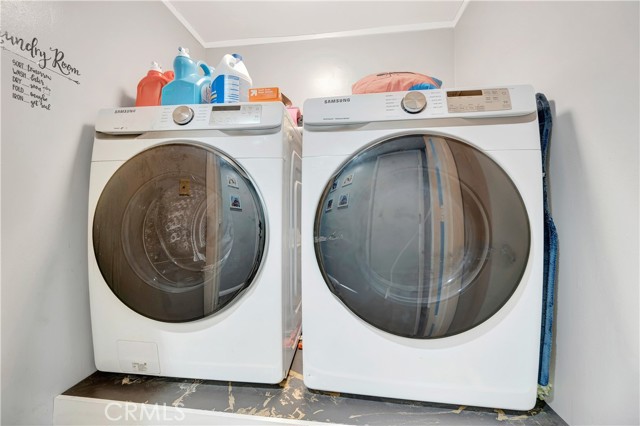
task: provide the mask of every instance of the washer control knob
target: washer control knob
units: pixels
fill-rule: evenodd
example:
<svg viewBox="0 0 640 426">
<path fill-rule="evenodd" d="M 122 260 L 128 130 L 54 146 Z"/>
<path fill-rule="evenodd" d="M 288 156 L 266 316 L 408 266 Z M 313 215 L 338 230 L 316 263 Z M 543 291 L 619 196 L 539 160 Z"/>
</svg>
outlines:
<svg viewBox="0 0 640 426">
<path fill-rule="evenodd" d="M 192 121 L 194 114 L 193 110 L 187 106 L 179 106 L 173 111 L 172 116 L 174 122 L 179 125 L 185 125 Z"/>
<path fill-rule="evenodd" d="M 420 112 L 424 110 L 427 104 L 426 98 L 424 94 L 418 91 L 411 91 L 406 94 L 402 100 L 401 105 L 403 109 L 407 112 L 411 114 L 415 114 Z"/>
</svg>

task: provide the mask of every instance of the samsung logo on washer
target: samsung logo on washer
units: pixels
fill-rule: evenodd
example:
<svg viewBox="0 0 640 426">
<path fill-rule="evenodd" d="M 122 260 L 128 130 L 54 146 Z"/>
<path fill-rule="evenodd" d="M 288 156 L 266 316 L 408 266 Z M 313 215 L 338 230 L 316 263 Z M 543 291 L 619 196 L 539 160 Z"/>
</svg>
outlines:
<svg viewBox="0 0 640 426">
<path fill-rule="evenodd" d="M 346 103 L 350 102 L 351 98 L 347 97 L 343 98 L 341 98 L 325 99 L 324 102 L 326 104 L 345 103 Z"/>
<path fill-rule="evenodd" d="M 135 113 L 136 109 L 116 109 L 113 114 Z"/>
</svg>

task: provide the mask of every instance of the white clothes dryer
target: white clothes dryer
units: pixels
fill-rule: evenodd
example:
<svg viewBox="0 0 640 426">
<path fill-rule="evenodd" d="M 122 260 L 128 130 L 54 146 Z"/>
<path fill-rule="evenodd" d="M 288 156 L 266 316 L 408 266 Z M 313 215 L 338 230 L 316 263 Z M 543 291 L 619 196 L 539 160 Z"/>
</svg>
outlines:
<svg viewBox="0 0 640 426">
<path fill-rule="evenodd" d="M 435 402 L 515 409 L 532 409 L 536 400 L 541 312 L 543 240 L 543 212 L 541 158 L 534 90 L 529 86 L 502 86 L 491 88 L 382 93 L 307 100 L 304 105 L 302 228 L 304 383 L 312 389 Z"/>
<path fill-rule="evenodd" d="M 91 168 L 88 234 L 90 304 L 96 367 L 103 371 L 244 382 L 278 383 L 286 376 L 297 346 L 301 323 L 300 256 L 301 137 L 281 103 L 257 103 L 253 104 L 172 106 L 106 109 L 98 114 Z"/>
</svg>

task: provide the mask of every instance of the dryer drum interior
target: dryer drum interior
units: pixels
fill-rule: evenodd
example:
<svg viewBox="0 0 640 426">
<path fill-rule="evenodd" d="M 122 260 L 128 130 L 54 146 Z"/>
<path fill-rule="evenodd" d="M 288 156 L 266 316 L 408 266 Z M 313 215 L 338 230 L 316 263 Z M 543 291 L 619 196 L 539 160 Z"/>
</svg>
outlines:
<svg viewBox="0 0 640 426">
<path fill-rule="evenodd" d="M 261 263 L 265 246 L 265 216 L 256 188 L 239 165 L 223 154 L 211 148 L 187 143 L 172 143 L 149 148 L 122 165 L 107 183 L 98 201 L 93 223 L 93 247 L 99 268 L 107 284 L 120 300 L 139 314 L 156 320 L 170 322 L 186 322 L 209 316 L 231 303 L 251 284 Z"/>
<path fill-rule="evenodd" d="M 353 313 L 371 325 L 395 335 L 421 339 L 440 338 L 458 334 L 477 326 L 495 314 L 512 296 L 521 280 L 529 259 L 530 235 L 528 217 L 523 201 L 514 184 L 500 166 L 479 150 L 461 141 L 435 135 L 419 134 L 396 137 L 373 144 L 351 157 L 329 181 L 318 204 L 314 228 L 314 243 L 317 260 L 325 281 L 331 291 Z"/>
</svg>

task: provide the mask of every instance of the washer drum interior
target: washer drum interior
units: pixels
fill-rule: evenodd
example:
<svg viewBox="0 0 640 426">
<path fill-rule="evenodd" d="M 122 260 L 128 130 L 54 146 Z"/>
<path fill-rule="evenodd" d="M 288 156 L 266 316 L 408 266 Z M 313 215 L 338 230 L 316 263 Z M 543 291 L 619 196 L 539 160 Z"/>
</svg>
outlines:
<svg viewBox="0 0 640 426">
<path fill-rule="evenodd" d="M 169 322 L 193 321 L 216 313 L 234 301 L 252 282 L 262 261 L 266 240 L 265 217 L 257 190 L 245 172 L 238 164 L 215 149 L 186 143 L 171 143 L 150 148 L 135 156 L 120 167 L 107 183 L 98 201 L 93 223 L 93 247 L 99 268 L 108 286 L 121 301 L 136 312 L 152 319 Z"/>
</svg>

